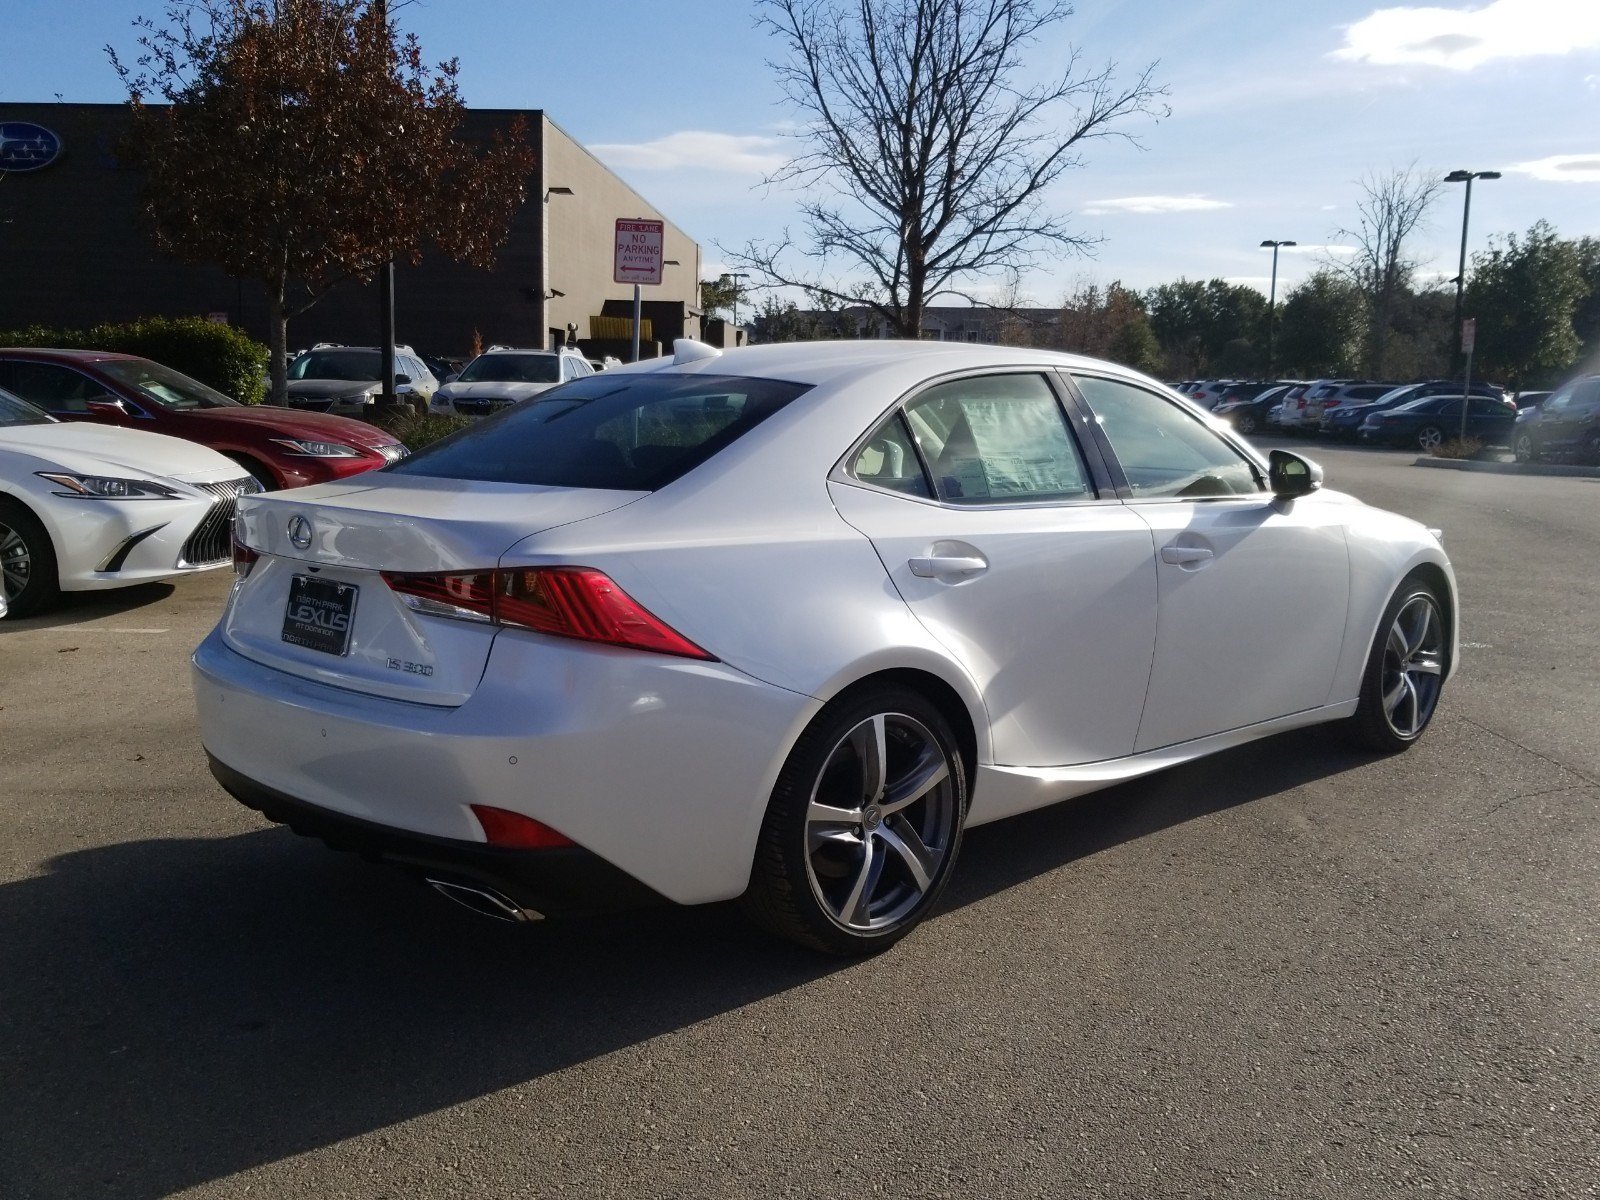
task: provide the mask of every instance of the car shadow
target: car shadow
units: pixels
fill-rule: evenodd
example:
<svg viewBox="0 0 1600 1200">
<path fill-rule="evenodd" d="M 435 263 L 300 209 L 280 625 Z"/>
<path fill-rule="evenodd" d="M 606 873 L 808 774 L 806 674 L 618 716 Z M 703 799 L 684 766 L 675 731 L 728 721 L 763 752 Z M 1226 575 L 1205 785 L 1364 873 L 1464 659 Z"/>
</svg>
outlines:
<svg viewBox="0 0 1600 1200">
<path fill-rule="evenodd" d="M 105 591 L 64 592 L 55 606 L 38 615 L 24 618 L 8 618 L 0 627 L 0 632 L 66 627 L 108 617 L 124 615 L 162 602 L 170 598 L 177 589 L 171 582 L 153 582 Z"/>
<path fill-rule="evenodd" d="M 219 838 L 139 841 L 63 854 L 36 876 L 0 886 L 0 1173 L 7 1197 L 79 1195 L 160 1196 L 380 1129 L 582 1063 L 852 968 L 852 964 L 793 949 L 747 927 L 729 905 L 652 911 L 523 927 L 492 923 L 448 904 L 398 872 L 337 855 L 275 827 Z M 1365 760 L 1331 746 L 1325 734 L 1288 734 L 1059 807 L 972 831 L 945 908 L 968 906 L 1117 844 L 1357 766 Z"/>
</svg>

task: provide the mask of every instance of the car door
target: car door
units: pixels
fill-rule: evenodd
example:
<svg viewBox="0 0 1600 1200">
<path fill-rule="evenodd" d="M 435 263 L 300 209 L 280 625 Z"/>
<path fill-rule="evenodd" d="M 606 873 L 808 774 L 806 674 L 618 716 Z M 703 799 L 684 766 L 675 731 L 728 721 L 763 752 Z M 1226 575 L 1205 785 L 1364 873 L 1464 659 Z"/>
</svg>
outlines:
<svg viewBox="0 0 1600 1200">
<path fill-rule="evenodd" d="M 1582 445 L 1584 439 L 1595 427 L 1597 411 L 1600 407 L 1600 379 L 1578 380 L 1560 389 L 1543 404 L 1539 421 L 1539 438 L 1542 449 L 1558 453 L 1569 453 Z"/>
<path fill-rule="evenodd" d="M 982 690 L 990 719 L 994 762 L 1033 768 L 1121 758 L 1132 751 L 1148 679 L 1156 625 L 1156 585 L 1150 529 L 1107 490 L 1103 464 L 1087 458 L 1061 407 L 1066 395 L 1052 374 L 1036 371 L 985 373 L 939 382 L 908 398 L 852 451 L 830 478 L 830 491 L 841 516 L 872 541 L 896 590 L 931 635 L 949 651 Z"/>
<path fill-rule="evenodd" d="M 1504 445 L 1509 443 L 1515 418 L 1515 410 L 1500 402 L 1486 397 L 1472 396 L 1469 400 L 1468 420 L 1470 436 L 1482 442 L 1493 445 Z"/>
<path fill-rule="evenodd" d="M 1314 708 L 1326 703 L 1342 646 L 1348 604 L 1349 566 L 1340 506 L 1316 495 L 1284 501 L 1272 496 L 1257 465 L 1196 414 L 1151 389 L 1129 381 L 1074 372 L 1072 376 L 1091 411 L 1129 509 L 1152 530 L 1158 593 L 1157 631 L 1149 688 L 1135 747 L 1139 753 Z"/>
</svg>

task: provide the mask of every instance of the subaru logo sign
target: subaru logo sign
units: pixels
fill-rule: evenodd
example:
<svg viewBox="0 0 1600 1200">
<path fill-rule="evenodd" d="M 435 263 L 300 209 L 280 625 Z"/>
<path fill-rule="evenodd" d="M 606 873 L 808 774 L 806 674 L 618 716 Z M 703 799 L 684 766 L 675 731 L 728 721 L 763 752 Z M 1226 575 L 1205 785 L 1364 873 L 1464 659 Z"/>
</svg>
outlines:
<svg viewBox="0 0 1600 1200">
<path fill-rule="evenodd" d="M 62 153 L 63 143 L 58 135 L 42 126 L 29 122 L 10 121 L 0 123 L 0 172 L 26 172 L 41 169 L 52 164 Z"/>
<path fill-rule="evenodd" d="M 288 522 L 287 531 L 290 542 L 297 550 L 307 550 L 311 545 L 313 533 L 310 521 L 305 516 L 297 515 Z"/>
</svg>

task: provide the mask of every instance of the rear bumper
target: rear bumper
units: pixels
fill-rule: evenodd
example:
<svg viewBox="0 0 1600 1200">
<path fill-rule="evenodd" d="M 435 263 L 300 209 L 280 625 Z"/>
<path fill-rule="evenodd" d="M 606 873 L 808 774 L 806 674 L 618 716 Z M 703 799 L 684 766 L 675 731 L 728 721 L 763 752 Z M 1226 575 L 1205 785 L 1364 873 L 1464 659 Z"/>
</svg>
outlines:
<svg viewBox="0 0 1600 1200">
<path fill-rule="evenodd" d="M 545 914 L 612 911 L 664 902 L 659 893 L 580 846 L 522 851 L 415 833 L 362 820 L 305 802 L 263 785 L 208 754 L 210 769 L 223 788 L 238 801 L 302 835 L 319 838 L 334 849 L 358 853 L 365 858 L 395 865 L 432 879 L 477 884 L 502 893 L 523 907 Z"/>
<path fill-rule="evenodd" d="M 382 698 L 292 675 L 245 658 L 213 632 L 194 653 L 193 676 L 202 741 L 208 754 L 286 812 L 285 799 L 363 829 L 386 831 L 407 845 L 488 847 L 469 805 L 486 804 L 534 818 L 676 903 L 701 903 L 733 898 L 745 889 L 766 802 L 784 758 L 820 702 L 752 679 L 726 666 L 505 631 L 497 636 L 482 681 L 464 704 L 447 707 Z"/>
</svg>

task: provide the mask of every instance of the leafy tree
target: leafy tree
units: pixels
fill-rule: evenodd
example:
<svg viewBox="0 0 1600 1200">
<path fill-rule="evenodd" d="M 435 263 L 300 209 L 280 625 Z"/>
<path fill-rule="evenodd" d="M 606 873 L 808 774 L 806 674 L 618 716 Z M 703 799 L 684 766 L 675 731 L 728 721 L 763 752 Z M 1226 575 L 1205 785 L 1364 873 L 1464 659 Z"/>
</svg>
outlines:
<svg viewBox="0 0 1600 1200">
<path fill-rule="evenodd" d="M 1536 222 L 1520 240 L 1514 232 L 1492 242 L 1488 252 L 1475 255 L 1465 297 L 1465 314 L 1477 320 L 1477 359 L 1483 373 L 1503 378 L 1513 390 L 1537 382 L 1552 382 L 1569 369 L 1582 347 L 1572 321 L 1587 292 L 1579 249 L 1575 243 L 1561 240 L 1553 227 L 1543 220 Z"/>
<path fill-rule="evenodd" d="M 1358 218 L 1355 228 L 1339 229 L 1334 238 L 1355 243 L 1355 254 L 1328 264 L 1343 273 L 1367 299 L 1368 330 L 1364 369 L 1369 377 L 1381 380 L 1390 369 L 1387 359 L 1389 340 L 1396 309 L 1411 286 L 1417 264 L 1411 256 L 1411 238 L 1425 226 L 1427 215 L 1443 184 L 1439 178 L 1418 170 L 1416 163 L 1381 174 L 1369 174 L 1359 182 L 1364 195 L 1357 208 Z"/>
<path fill-rule="evenodd" d="M 1115 281 L 1103 288 L 1094 283 L 1084 284 L 1064 300 L 1059 320 L 1061 344 L 1065 349 L 1114 360 L 1144 372 L 1160 371 L 1162 364 L 1161 348 L 1151 328 L 1144 304 L 1138 294 Z"/>
<path fill-rule="evenodd" d="M 1231 373 L 1248 374 L 1258 370 L 1265 338 L 1267 299 L 1253 288 L 1216 279 L 1203 283 L 1183 278 L 1150 290 L 1144 298 L 1150 326 L 1165 356 L 1167 372 L 1174 375 L 1197 375 L 1227 368 Z"/>
<path fill-rule="evenodd" d="M 1574 243 L 1580 273 L 1587 289 L 1586 296 L 1579 303 L 1573 319 L 1574 330 L 1582 343 L 1582 353 L 1585 363 L 1592 365 L 1600 361 L 1600 239 L 1585 236 Z"/>
<path fill-rule="evenodd" d="M 768 181 L 806 186 L 800 205 L 809 245 L 797 250 L 788 234 L 776 244 L 750 243 L 733 258 L 772 282 L 827 293 L 840 303 L 867 306 L 903 337 L 918 337 L 926 305 L 973 280 L 1023 270 L 1045 252 L 1081 250 L 1092 241 L 1047 210 L 1045 201 L 1065 172 L 1083 163 L 1082 148 L 1091 139 L 1126 135 L 1119 127 L 1128 117 L 1165 112 L 1148 67 L 1126 88 L 1113 83 L 1113 68 L 1083 69 L 1074 50 L 1058 76 L 1036 84 L 1020 81 L 1024 50 L 1072 12 L 1064 0 L 760 0 L 761 24 L 784 44 L 789 56 L 774 67 L 789 98 L 804 118 L 807 149 Z M 854 283 L 832 278 L 841 263 Z"/>
<path fill-rule="evenodd" d="M 738 281 L 725 274 L 716 280 L 700 280 L 701 308 L 706 319 L 713 319 L 726 313 L 731 315 L 735 299 L 743 297 L 744 289 L 737 287 Z"/>
<path fill-rule="evenodd" d="M 1279 309 L 1276 352 L 1286 374 L 1308 378 L 1348 376 L 1356 373 L 1363 349 L 1363 340 L 1368 327 L 1366 297 L 1349 279 L 1331 269 L 1318 270 L 1290 290 Z"/>
<path fill-rule="evenodd" d="M 164 25 L 139 20 L 141 54 L 130 68 L 108 51 L 127 89 L 134 120 L 127 150 L 144 172 L 143 205 L 159 248 L 186 261 L 208 263 L 263 281 L 269 301 L 270 397 L 280 401 L 285 393 L 286 323 L 346 278 L 368 278 L 394 258 L 416 262 L 429 242 L 458 260 L 489 268 L 506 240 L 535 162 L 519 121 L 487 146 L 473 147 L 455 137 L 464 115 L 454 60 L 429 73 L 415 37 L 399 37 L 382 0 L 171 0 Z"/>
</svg>

